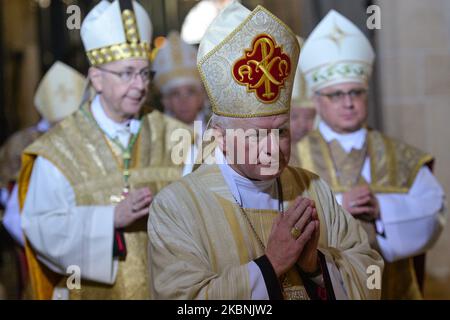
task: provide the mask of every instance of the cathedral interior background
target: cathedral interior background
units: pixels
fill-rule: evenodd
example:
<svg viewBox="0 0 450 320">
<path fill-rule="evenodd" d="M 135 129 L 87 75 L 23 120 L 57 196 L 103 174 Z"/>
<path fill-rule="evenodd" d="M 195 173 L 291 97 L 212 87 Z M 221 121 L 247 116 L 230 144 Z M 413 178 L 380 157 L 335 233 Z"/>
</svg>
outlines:
<svg viewBox="0 0 450 320">
<path fill-rule="evenodd" d="M 406 142 L 416 146 L 436 157 L 434 172 L 445 188 L 446 193 L 450 195 L 450 170 L 446 169 L 450 162 L 450 128 L 448 124 L 450 120 L 450 0 L 395 0 L 242 0 L 243 4 L 250 9 L 261 3 L 288 24 L 296 34 L 306 38 L 317 23 L 332 8 L 337 9 L 364 30 L 371 41 L 377 54 L 374 74 L 371 84 L 369 125 Z M 40 78 L 56 60 L 64 61 L 85 75 L 88 67 L 78 29 L 71 30 L 67 27 L 68 7 L 74 4 L 80 8 L 81 18 L 99 1 L 93 0 L 1 0 L 0 5 L 0 143 L 4 142 L 12 133 L 35 123 L 39 117 L 33 105 L 33 95 Z M 450 299 L 450 230 L 448 223 L 439 241 L 427 255 L 425 294 L 426 299 Z M 172 30 L 181 30 L 185 16 L 199 0 L 139 0 L 141 4 L 150 12 L 154 30 L 154 38 L 165 36 Z M 378 5 L 381 13 L 381 29 L 370 30 L 365 26 L 370 15 L 366 11 L 370 5 Z M 0 279 L 14 286 L 15 280 L 8 276 L 10 267 L 8 255 L 2 255 L 0 262 Z M 4 250 L 8 245 L 8 240 L 3 233 L 0 245 Z"/>
</svg>

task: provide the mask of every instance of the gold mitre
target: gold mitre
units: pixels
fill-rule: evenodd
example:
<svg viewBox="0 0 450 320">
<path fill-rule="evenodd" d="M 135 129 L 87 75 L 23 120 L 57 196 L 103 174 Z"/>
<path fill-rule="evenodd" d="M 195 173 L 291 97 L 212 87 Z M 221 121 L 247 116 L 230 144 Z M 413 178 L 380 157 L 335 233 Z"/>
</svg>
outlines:
<svg viewBox="0 0 450 320">
<path fill-rule="evenodd" d="M 150 59 L 150 47 L 152 35 L 152 26 L 151 21 L 146 11 L 140 4 L 135 1 L 127 0 L 115 0 L 114 2 L 102 1 L 91 10 L 85 18 L 81 27 L 81 36 L 89 61 L 92 66 L 96 66 L 111 62 L 133 58 L 137 58 Z"/>
<path fill-rule="evenodd" d="M 295 78 L 293 86 L 291 105 L 292 107 L 309 108 L 315 108 L 312 100 L 308 94 L 306 82 L 303 74 L 300 67 L 300 63 L 298 63 L 295 74 Z M 297 35 L 297 39 L 301 48 L 303 47 L 304 39 L 298 36 Z"/>
<path fill-rule="evenodd" d="M 35 94 L 34 99 L 34 103 L 36 108 L 43 118 L 52 123 L 58 122 L 71 114 L 78 109 L 81 101 L 86 84 L 86 79 L 79 72 L 67 65 L 58 61 L 49 69 L 41 81 Z"/>
<path fill-rule="evenodd" d="M 212 110 L 215 114 L 230 117 L 260 117 L 288 113 L 290 109 L 292 87 L 300 49 L 295 34 L 280 20 L 262 6 L 258 6 L 251 12 L 238 2 L 232 2 L 217 16 L 208 29 L 200 44 L 197 65 L 212 106 Z"/>
</svg>

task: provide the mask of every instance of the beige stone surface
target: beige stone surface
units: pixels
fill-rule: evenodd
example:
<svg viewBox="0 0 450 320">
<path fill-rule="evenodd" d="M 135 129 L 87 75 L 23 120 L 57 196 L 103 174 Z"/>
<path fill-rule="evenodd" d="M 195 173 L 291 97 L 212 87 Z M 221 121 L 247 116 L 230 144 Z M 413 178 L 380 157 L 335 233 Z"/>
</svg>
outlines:
<svg viewBox="0 0 450 320">
<path fill-rule="evenodd" d="M 425 135 L 423 133 L 426 129 L 426 117 L 425 108 L 421 105 L 409 105 L 405 106 L 401 105 L 400 106 L 394 105 L 383 106 L 384 118 L 383 125 L 386 133 L 407 143 L 429 152 Z M 414 127 L 414 130 L 410 129 Z"/>
<path fill-rule="evenodd" d="M 393 38 L 397 40 L 395 46 L 404 49 L 420 49 L 427 48 L 431 49 L 448 50 L 449 46 L 449 34 L 450 30 L 447 28 L 443 28 L 443 22 L 448 18 L 449 8 L 449 3 L 445 0 L 431 0 L 427 1 L 419 0 L 379 0 L 377 5 L 380 5 L 382 12 L 382 24 L 386 31 L 390 32 Z"/>
<path fill-rule="evenodd" d="M 382 91 L 381 104 L 383 119 L 383 128 L 386 133 L 431 153 L 436 157 L 435 174 L 443 186 L 446 194 L 450 195 L 450 129 L 450 1 L 442 0 L 423 1 L 419 0 L 377 1 L 382 10 L 382 30 L 377 32 L 377 61 L 380 85 Z M 427 276 L 425 286 L 425 299 L 450 299 L 450 227 L 447 226 L 436 244 L 427 254 Z"/>
<path fill-rule="evenodd" d="M 425 85 L 425 93 L 427 96 L 442 95 L 449 95 L 450 87 L 450 54 L 445 53 L 443 54 L 430 54 L 425 56 L 424 59 L 425 75 L 424 73 Z"/>
<path fill-rule="evenodd" d="M 411 97 L 415 97 L 419 94 L 421 94 L 423 89 L 420 80 L 423 76 L 422 69 L 420 65 L 421 60 L 419 55 L 413 53 L 409 53 L 404 55 L 392 55 L 388 57 L 380 57 L 378 67 L 382 74 L 381 89 L 383 95 L 383 99 L 390 104 L 400 103 L 405 101 L 410 100 L 407 104 L 416 103 Z M 395 70 L 395 72 L 390 72 L 386 73 L 386 70 Z"/>
</svg>

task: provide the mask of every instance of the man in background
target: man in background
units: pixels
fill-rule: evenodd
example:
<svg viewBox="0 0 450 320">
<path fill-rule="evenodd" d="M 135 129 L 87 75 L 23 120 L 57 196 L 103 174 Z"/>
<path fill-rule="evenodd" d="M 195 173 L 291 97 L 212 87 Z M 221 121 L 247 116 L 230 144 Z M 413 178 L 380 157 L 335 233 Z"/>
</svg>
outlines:
<svg viewBox="0 0 450 320">
<path fill-rule="evenodd" d="M 172 149 L 179 141 L 171 141 L 171 133 L 178 128 L 186 128 L 183 124 L 154 110 L 148 113 L 142 112 L 147 96 L 151 77 L 150 60 L 150 47 L 152 35 L 152 27 L 148 12 L 136 1 L 101 1 L 88 13 L 81 26 L 81 37 L 91 66 L 88 75 L 90 83 L 96 95 L 80 107 L 78 111 L 65 119 L 25 150 L 19 184 L 19 197 L 22 208 L 22 225 L 29 245 L 26 250 L 35 299 L 150 299 L 149 290 L 146 224 L 150 204 L 160 188 L 181 177 L 182 165 L 172 162 Z M 77 269 L 81 278 L 78 285 L 67 287 L 67 279 L 72 267 Z"/>
<path fill-rule="evenodd" d="M 27 295 L 28 281 L 28 273 L 24 249 L 25 241 L 21 225 L 17 181 L 21 165 L 21 156 L 26 147 L 31 144 L 57 123 L 74 112 L 79 106 L 86 83 L 85 78 L 78 72 L 64 63 L 57 61 L 47 72 L 42 79 L 34 96 L 34 104 L 41 117 L 39 123 L 32 127 L 21 130 L 11 136 L 0 150 L 0 179 L 3 189 L 5 211 L 2 221 L 4 227 L 9 236 L 2 244 L 3 251 L 4 259 L 3 271 L 0 272 L 6 284 L 8 297 L 21 298 Z"/>
<path fill-rule="evenodd" d="M 291 105 L 290 126 L 292 147 L 290 164 L 297 167 L 299 162 L 298 157 L 299 157 L 297 147 L 298 142 L 311 131 L 316 127 L 318 121 L 316 114 L 316 110 L 313 101 L 308 97 L 305 80 L 300 69 L 300 64 L 298 64 L 295 75 L 295 79 L 293 87 Z M 297 36 L 297 39 L 300 45 L 300 48 L 302 48 L 304 41 L 301 37 Z"/>
<path fill-rule="evenodd" d="M 193 126 L 194 121 L 202 121 L 202 128 L 206 127 L 207 118 L 205 112 L 206 97 L 196 65 L 197 49 L 193 46 L 188 44 L 182 40 L 177 32 L 174 31 L 169 34 L 165 43 L 159 50 L 153 62 L 152 66 L 154 73 L 154 83 L 162 96 L 161 101 L 164 107 L 165 113 L 186 124 Z"/>
<path fill-rule="evenodd" d="M 300 141 L 299 150 L 300 166 L 317 173 L 330 184 L 336 194 L 337 201 L 364 226 L 373 248 L 381 254 L 386 261 L 382 289 L 382 299 L 418 299 L 422 297 L 413 264 L 413 257 L 423 254 L 435 244 L 445 224 L 446 212 L 445 195 L 441 186 L 431 171 L 433 160 L 432 156 L 416 148 L 386 136 L 380 132 L 367 127 L 368 84 L 375 56 L 373 48 L 362 32 L 351 21 L 332 9 L 307 38 L 300 57 L 300 65 L 321 120 L 318 128 Z"/>
</svg>

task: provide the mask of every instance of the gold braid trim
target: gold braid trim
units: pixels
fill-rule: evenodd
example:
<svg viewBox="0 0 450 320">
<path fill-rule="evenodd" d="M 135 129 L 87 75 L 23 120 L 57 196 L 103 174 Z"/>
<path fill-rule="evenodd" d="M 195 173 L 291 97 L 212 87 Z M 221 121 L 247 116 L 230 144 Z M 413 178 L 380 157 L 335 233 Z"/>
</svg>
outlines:
<svg viewBox="0 0 450 320">
<path fill-rule="evenodd" d="M 432 156 L 404 143 L 388 137 L 375 130 L 369 130 L 367 134 L 368 144 L 368 152 L 370 159 L 371 182 L 370 185 L 371 190 L 376 193 L 407 193 L 411 187 L 421 167 L 432 162 L 433 158 Z M 337 180 L 336 175 L 326 141 L 324 140 L 319 131 L 313 131 L 300 141 L 297 147 L 299 151 L 300 166 L 318 174 L 328 182 L 335 193 L 347 192 L 348 188 L 339 184 Z"/>
<path fill-rule="evenodd" d="M 87 56 L 91 66 L 97 66 L 108 63 L 117 61 L 124 60 L 131 58 L 141 58 L 150 60 L 151 53 L 150 50 L 150 45 L 145 42 L 140 43 L 124 43 L 102 48 L 92 50 L 87 52 Z"/>
<path fill-rule="evenodd" d="M 91 50 L 86 53 L 91 66 L 97 66 L 108 63 L 133 58 L 141 58 L 150 60 L 151 55 L 150 44 L 146 42 L 141 42 L 134 12 L 130 10 L 124 10 L 122 13 L 122 19 L 127 42 L 110 46 Z"/>
</svg>

